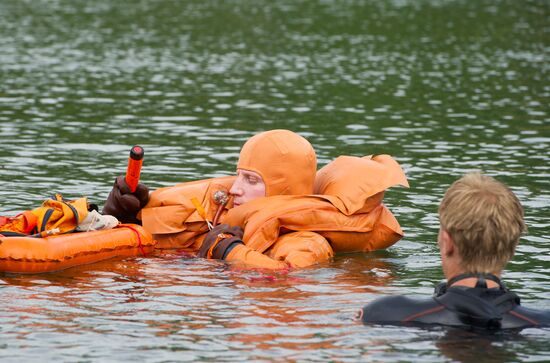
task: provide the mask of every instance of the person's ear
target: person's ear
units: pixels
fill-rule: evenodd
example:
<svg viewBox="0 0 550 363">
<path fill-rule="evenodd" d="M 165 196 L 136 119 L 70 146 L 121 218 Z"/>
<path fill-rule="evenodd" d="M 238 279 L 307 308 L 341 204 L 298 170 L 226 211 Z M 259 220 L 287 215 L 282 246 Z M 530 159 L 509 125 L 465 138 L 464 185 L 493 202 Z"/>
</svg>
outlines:
<svg viewBox="0 0 550 363">
<path fill-rule="evenodd" d="M 448 256 L 452 256 L 455 252 L 456 247 L 452 238 L 449 233 L 445 230 L 441 230 L 441 251 L 443 255 Z"/>
</svg>

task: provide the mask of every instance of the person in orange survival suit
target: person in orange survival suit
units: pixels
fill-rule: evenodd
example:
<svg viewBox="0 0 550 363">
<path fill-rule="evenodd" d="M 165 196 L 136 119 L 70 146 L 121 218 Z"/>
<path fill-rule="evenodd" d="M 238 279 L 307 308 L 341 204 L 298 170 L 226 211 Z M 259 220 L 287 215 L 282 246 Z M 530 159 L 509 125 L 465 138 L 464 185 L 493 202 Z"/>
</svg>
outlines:
<svg viewBox="0 0 550 363">
<path fill-rule="evenodd" d="M 123 221 L 139 221 L 154 237 L 158 248 L 177 248 L 197 253 L 202 257 L 244 262 L 247 266 L 276 269 L 291 267 L 303 267 L 330 258 L 334 252 L 358 252 L 386 248 L 401 238 L 403 234 L 395 217 L 382 203 L 385 190 L 394 185 L 409 186 L 400 165 L 388 155 L 359 157 L 341 156 L 316 172 L 316 155 L 310 143 L 302 137 L 288 130 L 273 130 L 258 134 L 246 142 L 242 149 L 237 167 L 237 177 L 224 177 L 184 183 L 171 187 L 158 189 L 149 195 L 145 186 L 140 185 L 135 193 L 131 195 L 123 177 L 118 177 L 103 210 L 107 214 L 111 214 Z M 216 196 L 222 190 L 233 196 L 227 204 L 218 202 Z M 209 230 L 218 220 L 225 224 Z"/>
<path fill-rule="evenodd" d="M 333 250 L 325 238 L 315 232 L 305 231 L 291 232 L 280 237 L 278 243 L 264 254 L 247 247 L 242 241 L 243 231 L 240 227 L 223 224 L 216 226 L 206 234 L 204 219 L 209 220 L 212 216 L 212 196 L 215 189 L 223 190 L 228 188 L 233 200 L 225 208 L 238 207 L 258 198 L 280 195 L 304 195 L 313 193 L 317 163 L 314 149 L 306 139 L 295 133 L 287 130 L 272 130 L 255 135 L 246 142 L 241 151 L 237 167 L 237 177 L 221 178 L 181 184 L 173 188 L 162 188 L 149 194 L 145 186 L 141 183 L 134 194 L 130 193 L 123 177 L 118 177 L 103 209 L 103 213 L 113 215 L 125 222 L 141 222 L 159 241 L 160 247 L 176 247 L 199 253 L 200 257 L 242 261 L 249 265 L 268 268 L 302 267 L 330 258 L 333 254 Z M 199 196 L 203 200 L 199 204 L 193 203 L 191 195 Z M 203 205 L 203 213 L 198 212 Z"/>
<path fill-rule="evenodd" d="M 233 197 L 233 207 L 235 208 L 260 198 L 285 195 L 313 195 L 317 164 L 315 151 L 309 142 L 301 136 L 286 130 L 275 130 L 256 135 L 247 141 L 241 150 L 237 168 L 237 178 L 231 187 L 230 193 Z M 310 231 L 300 231 L 290 232 L 280 236 L 272 247 L 262 253 L 244 244 L 243 239 L 244 232 L 240 226 L 231 227 L 226 223 L 213 228 L 207 235 L 199 251 L 199 257 L 219 259 L 230 261 L 242 261 L 251 266 L 266 268 L 304 267 L 330 258 L 334 253 L 328 241 L 320 234 Z"/>
</svg>

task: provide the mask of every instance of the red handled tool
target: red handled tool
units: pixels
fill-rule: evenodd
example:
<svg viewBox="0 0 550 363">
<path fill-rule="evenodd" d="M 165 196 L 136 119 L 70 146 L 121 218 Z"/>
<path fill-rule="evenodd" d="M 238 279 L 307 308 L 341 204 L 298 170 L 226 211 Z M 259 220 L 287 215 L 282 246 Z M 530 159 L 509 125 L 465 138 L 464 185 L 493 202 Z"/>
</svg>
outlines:
<svg viewBox="0 0 550 363">
<path fill-rule="evenodd" d="M 125 179 L 132 193 L 135 191 L 139 182 L 140 174 L 143 161 L 144 153 L 144 149 L 140 146 L 137 145 L 131 148 Z"/>
</svg>

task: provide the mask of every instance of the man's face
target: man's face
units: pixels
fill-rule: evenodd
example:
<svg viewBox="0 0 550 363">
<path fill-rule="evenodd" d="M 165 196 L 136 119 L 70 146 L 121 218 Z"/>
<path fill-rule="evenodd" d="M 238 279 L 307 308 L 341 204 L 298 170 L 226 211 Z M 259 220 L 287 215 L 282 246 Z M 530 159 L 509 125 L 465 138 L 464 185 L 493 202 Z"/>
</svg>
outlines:
<svg viewBox="0 0 550 363">
<path fill-rule="evenodd" d="M 229 192 L 234 196 L 234 208 L 245 203 L 264 196 L 266 195 L 266 186 L 261 176 L 255 172 L 242 169 L 237 169 L 237 178 L 233 184 Z"/>
</svg>

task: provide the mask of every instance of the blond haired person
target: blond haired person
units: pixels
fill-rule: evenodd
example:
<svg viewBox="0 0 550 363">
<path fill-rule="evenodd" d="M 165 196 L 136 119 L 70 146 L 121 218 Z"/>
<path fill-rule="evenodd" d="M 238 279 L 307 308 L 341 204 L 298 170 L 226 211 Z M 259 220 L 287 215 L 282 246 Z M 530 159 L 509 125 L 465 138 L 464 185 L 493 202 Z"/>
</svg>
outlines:
<svg viewBox="0 0 550 363">
<path fill-rule="evenodd" d="M 518 199 L 508 187 L 492 178 L 478 173 L 470 173 L 455 181 L 446 192 L 439 208 L 440 227 L 438 241 L 442 262 L 442 268 L 447 281 L 438 286 L 433 297 L 421 299 L 402 296 L 384 297 L 369 304 L 361 310 L 361 320 L 366 323 L 407 324 L 434 324 L 491 329 L 509 329 L 550 324 L 550 311 L 535 310 L 522 307 L 518 296 L 507 289 L 500 280 L 501 273 L 507 263 L 513 256 L 521 234 L 525 231 L 524 216 L 523 209 Z"/>
</svg>

